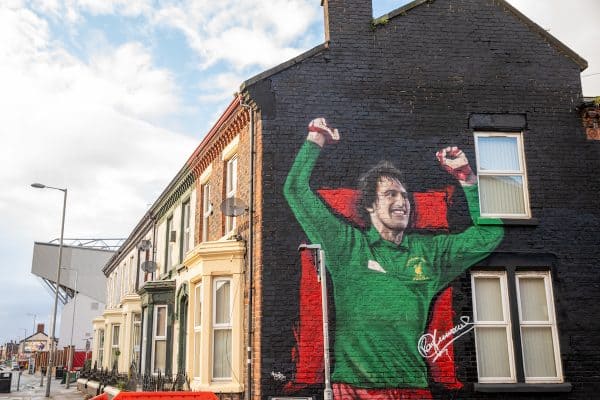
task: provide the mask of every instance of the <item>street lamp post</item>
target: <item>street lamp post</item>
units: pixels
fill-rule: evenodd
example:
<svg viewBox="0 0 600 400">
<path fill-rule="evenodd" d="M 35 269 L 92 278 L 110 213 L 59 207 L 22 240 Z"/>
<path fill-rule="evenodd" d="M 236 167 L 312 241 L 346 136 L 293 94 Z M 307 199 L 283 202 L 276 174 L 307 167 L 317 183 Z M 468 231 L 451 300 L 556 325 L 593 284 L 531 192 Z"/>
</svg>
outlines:
<svg viewBox="0 0 600 400">
<path fill-rule="evenodd" d="M 74 351 L 75 349 L 73 345 L 73 337 L 75 317 L 76 307 L 77 294 L 78 274 L 78 270 L 71 268 L 62 267 L 62 269 L 71 271 L 75 273 L 75 283 L 74 288 L 73 303 L 72 320 L 70 337 L 69 350 L 69 354 L 67 370 L 66 387 L 67 389 L 70 388 L 70 372 L 72 368 L 73 363 Z"/>
<path fill-rule="evenodd" d="M 56 286 L 52 322 L 51 326 L 50 349 L 47 370 L 47 379 L 45 397 L 50 397 L 51 377 L 51 372 L 53 367 L 56 348 L 56 344 L 55 335 L 57 312 L 59 292 L 62 257 L 64 230 L 65 216 L 67 196 L 67 188 L 61 188 L 53 187 L 38 183 L 34 183 L 30 185 L 35 188 L 42 189 L 47 188 L 62 191 L 64 195 L 63 198 L 63 203 L 59 249 L 58 261 L 56 277 Z"/>
<path fill-rule="evenodd" d="M 36 332 L 36 319 L 37 315 L 33 313 L 27 313 L 27 316 L 32 316 L 33 318 L 33 327 L 32 334 L 35 334 Z"/>
<path fill-rule="evenodd" d="M 328 312 L 327 289 L 325 257 L 325 253 L 320 244 L 301 244 L 298 249 L 300 251 L 307 249 L 315 251 L 316 263 L 318 270 L 318 279 L 321 284 L 321 299 L 323 322 L 323 341 L 324 363 L 324 374 L 325 386 L 323 395 L 324 400 L 333 400 L 333 394 L 330 377 L 330 358 L 329 335 Z"/>
</svg>

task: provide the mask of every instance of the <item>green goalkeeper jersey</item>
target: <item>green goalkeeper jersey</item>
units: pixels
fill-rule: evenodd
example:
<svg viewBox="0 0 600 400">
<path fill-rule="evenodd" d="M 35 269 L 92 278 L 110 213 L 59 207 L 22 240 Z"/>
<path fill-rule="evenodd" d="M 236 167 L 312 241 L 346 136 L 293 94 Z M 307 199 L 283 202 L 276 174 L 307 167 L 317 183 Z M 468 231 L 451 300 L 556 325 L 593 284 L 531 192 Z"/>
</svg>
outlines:
<svg viewBox="0 0 600 400">
<path fill-rule="evenodd" d="M 284 195 L 297 220 L 312 243 L 320 243 L 325 252 L 325 263 L 332 279 L 335 305 L 335 336 L 332 381 L 345 383 L 364 388 L 424 388 L 428 386 L 427 367 L 418 350 L 418 342 L 426 327 L 429 308 L 437 293 L 463 272 L 485 257 L 498 246 L 503 236 L 502 225 L 472 226 L 461 233 L 436 235 L 406 234 L 399 245 L 381 238 L 377 230 L 372 227 L 366 231 L 354 227 L 333 213 L 311 189 L 309 183 L 312 171 L 320 152 L 320 147 L 308 140 L 300 150 L 287 177 L 284 188 Z M 464 188 L 471 216 L 475 222 L 479 214 L 476 185 Z"/>
</svg>

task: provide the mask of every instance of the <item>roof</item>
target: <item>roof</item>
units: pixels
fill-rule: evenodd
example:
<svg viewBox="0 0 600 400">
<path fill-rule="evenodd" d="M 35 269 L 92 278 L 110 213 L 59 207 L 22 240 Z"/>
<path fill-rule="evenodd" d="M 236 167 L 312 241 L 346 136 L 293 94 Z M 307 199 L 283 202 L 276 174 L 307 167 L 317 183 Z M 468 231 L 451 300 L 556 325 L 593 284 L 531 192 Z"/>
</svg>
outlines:
<svg viewBox="0 0 600 400">
<path fill-rule="evenodd" d="M 559 40 L 552 35 L 546 30 L 534 22 L 505 0 L 497 0 L 500 5 L 509 11 L 519 20 L 535 33 L 539 35 L 551 45 L 559 52 L 563 54 L 572 60 L 579 66 L 581 71 L 587 69 L 588 65 L 587 61 Z M 375 19 L 374 23 L 377 24 L 377 21 L 385 21 L 398 16 L 404 15 L 411 10 L 425 3 L 431 3 L 436 0 L 415 0 L 384 15 Z"/>
<path fill-rule="evenodd" d="M 49 340 L 49 336 L 45 333 L 43 332 L 37 332 L 27 337 L 20 342 L 19 343 L 30 341 L 36 341 L 45 340 Z"/>
<path fill-rule="evenodd" d="M 328 48 L 329 44 L 330 43 L 326 42 L 315 47 L 295 57 L 272 68 L 266 70 L 250 78 L 242 83 L 240 87 L 240 92 L 243 92 L 244 90 L 258 82 L 276 74 L 293 66 L 302 62 L 307 59 L 312 57 L 315 55 L 320 53 Z"/>
<path fill-rule="evenodd" d="M 588 62 L 567 46 L 553 36 L 506 1 L 504 0 L 497 0 L 500 5 L 504 7 L 531 30 L 539 35 L 558 51 L 568 57 L 579 66 L 581 71 L 586 70 L 588 66 Z M 243 82 L 240 87 L 240 93 L 262 80 L 266 79 L 303 61 L 329 48 L 329 42 L 325 42 L 289 60 L 256 75 Z M 375 26 L 378 21 L 385 21 L 398 16 L 402 16 L 413 9 L 426 3 L 431 3 L 437 0 L 415 0 L 407 4 L 377 18 L 372 21 Z M 321 5 L 324 5 L 322 0 Z"/>
</svg>

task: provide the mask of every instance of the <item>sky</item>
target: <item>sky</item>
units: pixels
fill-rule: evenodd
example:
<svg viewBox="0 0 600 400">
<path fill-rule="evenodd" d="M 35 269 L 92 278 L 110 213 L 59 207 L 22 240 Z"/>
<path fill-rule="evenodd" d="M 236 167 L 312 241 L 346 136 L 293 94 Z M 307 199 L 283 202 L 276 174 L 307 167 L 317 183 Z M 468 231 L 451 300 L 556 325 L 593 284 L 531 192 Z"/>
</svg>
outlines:
<svg viewBox="0 0 600 400">
<path fill-rule="evenodd" d="M 231 100 L 243 81 L 323 42 L 323 11 L 318 0 L 0 0 L 0 344 L 31 335 L 35 321 L 45 323 L 48 334 L 54 297 L 31 272 L 33 242 L 59 238 L 63 192 L 30 188 L 32 182 L 68 189 L 65 229 L 65 238 L 125 238 L 184 163 Z M 584 96 L 600 96 L 600 26 L 597 22 L 600 6 L 599 0 L 544 0 L 542 8 L 539 0 L 508 0 L 512 4 L 588 61 L 590 67 L 582 73 Z M 374 16 L 379 16 L 408 2 L 404 0 L 374 0 Z"/>
</svg>

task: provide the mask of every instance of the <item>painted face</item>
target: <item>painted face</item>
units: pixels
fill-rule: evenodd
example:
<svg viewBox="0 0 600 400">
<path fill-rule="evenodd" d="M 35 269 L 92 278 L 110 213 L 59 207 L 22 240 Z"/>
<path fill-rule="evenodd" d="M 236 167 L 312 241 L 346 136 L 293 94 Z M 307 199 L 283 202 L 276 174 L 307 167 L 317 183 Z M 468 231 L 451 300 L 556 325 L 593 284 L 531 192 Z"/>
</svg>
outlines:
<svg viewBox="0 0 600 400">
<path fill-rule="evenodd" d="M 397 234 L 404 231 L 407 227 L 409 222 L 410 208 L 410 204 L 407 191 L 398 180 L 382 177 L 377 184 L 376 200 L 371 207 L 367 208 L 371 218 L 371 223 L 379 232 L 383 238 L 387 238 L 391 235 Z"/>
</svg>

